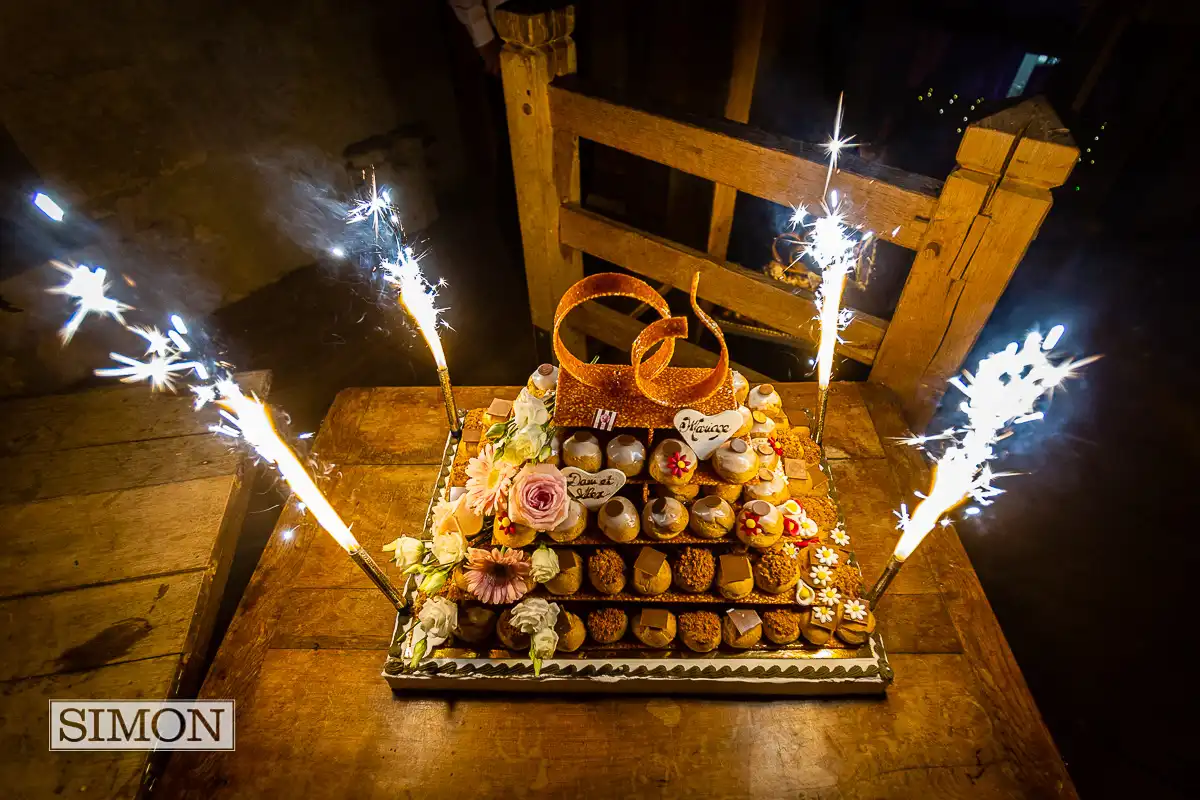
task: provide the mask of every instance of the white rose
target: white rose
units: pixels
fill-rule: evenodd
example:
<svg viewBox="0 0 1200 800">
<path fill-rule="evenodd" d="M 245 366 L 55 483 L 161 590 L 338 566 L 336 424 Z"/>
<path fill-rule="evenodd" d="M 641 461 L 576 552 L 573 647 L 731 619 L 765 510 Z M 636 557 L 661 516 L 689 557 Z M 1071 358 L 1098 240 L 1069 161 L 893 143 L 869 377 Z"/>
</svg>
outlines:
<svg viewBox="0 0 1200 800">
<path fill-rule="evenodd" d="M 383 551 L 394 552 L 395 563 L 402 571 L 420 562 L 424 552 L 424 544 L 421 540 L 407 536 L 402 536 L 387 544 L 383 545 Z"/>
<path fill-rule="evenodd" d="M 418 615 L 418 619 L 428 641 L 429 646 L 436 646 L 449 638 L 452 632 L 457 626 L 457 619 L 458 613 L 457 606 L 451 601 L 443 597 L 431 597 L 425 602 Z"/>
<path fill-rule="evenodd" d="M 442 565 L 455 564 L 465 558 L 466 552 L 466 541 L 460 533 L 453 531 L 446 531 L 434 535 L 432 541 L 432 552 L 438 563 Z"/>
<path fill-rule="evenodd" d="M 518 429 L 506 444 L 504 450 L 505 459 L 514 463 L 519 463 L 530 460 L 536 457 L 547 443 L 548 437 L 545 429 L 538 425 L 528 425 Z"/>
<path fill-rule="evenodd" d="M 556 603 L 552 603 L 540 598 L 527 598 L 512 608 L 510 624 L 522 632 L 532 634 L 545 629 L 552 629 L 556 622 L 560 609 Z"/>
<path fill-rule="evenodd" d="M 551 628 L 546 628 L 533 633 L 531 640 L 531 657 L 541 659 L 551 658 L 554 654 L 558 643 L 558 634 Z"/>
<path fill-rule="evenodd" d="M 531 425 L 540 426 L 548 422 L 550 418 L 549 413 L 541 399 L 534 397 L 527 389 L 523 389 L 513 403 L 514 421 L 518 429 L 525 428 Z"/>
<path fill-rule="evenodd" d="M 534 552 L 531 559 L 532 563 L 531 576 L 539 583 L 545 583 L 554 578 L 560 571 L 559 559 L 555 551 L 543 546 Z"/>
</svg>

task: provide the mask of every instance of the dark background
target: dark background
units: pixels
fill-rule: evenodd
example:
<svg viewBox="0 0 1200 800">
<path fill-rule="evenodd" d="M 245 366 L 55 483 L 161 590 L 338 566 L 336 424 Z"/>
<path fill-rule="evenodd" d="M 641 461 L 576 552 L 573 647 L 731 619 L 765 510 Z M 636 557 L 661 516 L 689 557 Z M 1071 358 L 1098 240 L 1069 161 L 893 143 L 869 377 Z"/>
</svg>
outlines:
<svg viewBox="0 0 1200 800">
<path fill-rule="evenodd" d="M 1168 2 L 778 2 L 770 4 L 750 124 L 799 139 L 821 140 L 830 130 L 839 91 L 847 93 L 846 132 L 856 134 L 864 158 L 940 178 L 952 170 L 960 128 L 1001 108 L 1024 54 L 1047 55 L 1023 92 L 1046 94 L 1083 151 L 1080 161 L 985 329 L 968 365 L 1036 326 L 1066 323 L 1063 351 L 1106 356 L 1053 398 L 1047 420 L 1005 441 L 1008 494 L 958 530 L 1080 792 L 1086 796 L 1195 796 L 1186 761 L 1196 750 L 1189 585 L 1197 560 L 1191 502 L 1200 446 L 1194 417 L 1196 349 L 1197 10 Z M 143 309 L 188 309 L 240 367 L 273 369 L 276 400 L 302 429 L 315 429 L 336 392 L 350 385 L 433 384 L 428 356 L 354 270 L 323 253 L 318 201 L 342 191 L 348 162 L 383 139 L 410 148 L 394 160 L 429 224 L 416 233 L 431 249 L 426 270 L 450 280 L 447 350 L 457 384 L 521 383 L 540 355 L 530 327 L 500 92 L 449 9 L 440 3 L 184 2 L 152 9 L 140 3 L 8 5 L 0 14 L 0 276 L 3 392 L 20 395 L 79 388 L 108 345 L 80 343 L 62 354 L 33 323 L 62 315 L 39 298 L 47 256 L 101 252 L 113 269 L 138 274 Z M 712 115 L 722 113 L 732 50 L 734 2 L 580 1 L 576 36 L 581 77 L 632 102 Z M 584 146 L 584 203 L 703 249 L 712 184 L 602 148 Z M 785 211 L 743 195 L 739 198 L 729 259 L 762 267 Z M 779 377 L 804 380 L 808 355 L 735 340 L 734 358 Z M 245 581 L 278 513 L 279 495 L 265 489 L 243 539 L 236 576 Z M 912 254 L 880 251 L 874 301 L 884 308 L 899 291 Z M 76 222 L 68 229 L 49 227 L 27 205 L 28 192 L 44 185 L 65 198 Z M 956 419 L 943 408 L 934 429 Z M 839 377 L 865 377 L 848 363 Z"/>
</svg>

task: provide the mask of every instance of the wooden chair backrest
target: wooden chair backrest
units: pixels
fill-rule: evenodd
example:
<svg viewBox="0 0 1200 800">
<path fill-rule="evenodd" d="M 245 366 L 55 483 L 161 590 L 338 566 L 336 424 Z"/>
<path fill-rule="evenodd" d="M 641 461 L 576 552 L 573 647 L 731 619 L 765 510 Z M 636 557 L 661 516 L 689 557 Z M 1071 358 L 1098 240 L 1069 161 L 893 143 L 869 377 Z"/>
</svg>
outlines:
<svg viewBox="0 0 1200 800">
<path fill-rule="evenodd" d="M 767 134 L 737 122 L 673 118 L 624 105 L 588 93 L 575 84 L 574 9 L 569 7 L 532 14 L 498 10 L 495 23 L 505 42 L 501 62 L 533 323 L 549 331 L 559 297 L 583 275 L 582 252 L 686 291 L 694 273 L 701 272 L 700 297 L 794 336 L 815 342 L 818 334 L 813 296 L 718 257 L 630 227 L 580 207 L 579 138 L 595 141 L 782 205 L 820 204 L 827 166 L 816 146 Z M 855 221 L 884 239 L 917 253 L 891 321 L 856 311 L 838 349 L 841 355 L 871 366 L 870 380 L 890 386 L 898 395 L 914 428 L 922 430 L 932 416 L 949 377 L 957 373 L 1053 202 L 1049 190 L 1065 183 L 1079 152 L 1047 102 L 1037 97 L 968 126 L 956 154 L 957 168 L 943 181 L 843 156 L 830 186 L 853 198 Z M 578 353 L 589 336 L 627 348 L 643 326 L 639 321 L 596 303 L 577 308 L 562 339 Z M 685 366 L 712 363 L 707 352 L 681 342 L 674 363 Z"/>
</svg>

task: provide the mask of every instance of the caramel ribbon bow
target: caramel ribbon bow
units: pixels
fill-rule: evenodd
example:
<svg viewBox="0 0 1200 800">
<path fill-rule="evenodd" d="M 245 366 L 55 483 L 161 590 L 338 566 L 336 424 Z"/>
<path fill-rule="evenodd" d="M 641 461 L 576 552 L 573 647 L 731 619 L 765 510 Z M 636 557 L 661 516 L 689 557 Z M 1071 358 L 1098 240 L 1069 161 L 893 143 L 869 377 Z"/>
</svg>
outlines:
<svg viewBox="0 0 1200 800">
<path fill-rule="evenodd" d="M 641 301 L 656 311 L 660 318 L 647 326 L 635 339 L 631 353 L 633 382 L 643 395 L 656 404 L 667 407 L 683 407 L 708 398 L 720 388 L 728 376 L 729 366 L 728 352 L 720 327 L 697 305 L 698 273 L 693 276 L 690 299 L 693 312 L 717 339 L 720 351 L 716 365 L 699 379 L 688 383 L 680 382 L 687 373 L 666 369 L 674 355 L 675 339 L 688 337 L 688 320 L 683 317 L 671 317 L 669 306 L 661 295 L 645 282 L 631 276 L 615 273 L 601 273 L 577 281 L 563 296 L 556 310 L 553 333 L 553 346 L 560 367 L 583 384 L 598 389 L 606 388 L 612 374 L 612 367 L 585 363 L 567 350 L 559 335 L 561 323 L 571 310 L 589 300 L 610 296 L 628 297 Z M 656 345 L 662 343 L 658 352 L 646 359 L 646 354 Z"/>
</svg>

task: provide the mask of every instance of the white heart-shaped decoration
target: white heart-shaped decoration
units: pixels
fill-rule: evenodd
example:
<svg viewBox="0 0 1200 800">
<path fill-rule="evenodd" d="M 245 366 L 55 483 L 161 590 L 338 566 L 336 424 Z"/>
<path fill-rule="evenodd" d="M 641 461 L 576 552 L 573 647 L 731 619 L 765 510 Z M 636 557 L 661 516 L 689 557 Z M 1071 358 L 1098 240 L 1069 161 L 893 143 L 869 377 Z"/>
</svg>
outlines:
<svg viewBox="0 0 1200 800">
<path fill-rule="evenodd" d="M 588 472 L 569 465 L 561 470 L 566 480 L 568 495 L 590 510 L 595 511 L 610 499 L 625 485 L 626 475 L 618 469 L 606 469 L 596 473 Z"/>
<path fill-rule="evenodd" d="M 737 409 L 725 411 L 715 415 L 706 415 L 693 409 L 682 409 L 674 416 L 674 426 L 701 460 L 706 460 L 722 444 L 732 438 L 734 434 L 741 426 L 743 421 L 741 413 Z"/>
</svg>

